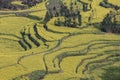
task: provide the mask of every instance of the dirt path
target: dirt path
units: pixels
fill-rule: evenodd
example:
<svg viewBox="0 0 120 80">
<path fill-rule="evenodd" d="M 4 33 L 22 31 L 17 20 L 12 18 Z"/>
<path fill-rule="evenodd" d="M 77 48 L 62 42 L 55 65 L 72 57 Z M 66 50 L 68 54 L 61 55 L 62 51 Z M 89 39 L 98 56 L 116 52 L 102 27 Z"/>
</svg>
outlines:
<svg viewBox="0 0 120 80">
<path fill-rule="evenodd" d="M 32 13 L 42 11 L 47 10 L 45 9 L 40 10 L 42 9 L 38 10 L 26 10 L 14 11 L 0 11 L 0 15 L 4 15 L 11 14 L 24 13 Z"/>
</svg>

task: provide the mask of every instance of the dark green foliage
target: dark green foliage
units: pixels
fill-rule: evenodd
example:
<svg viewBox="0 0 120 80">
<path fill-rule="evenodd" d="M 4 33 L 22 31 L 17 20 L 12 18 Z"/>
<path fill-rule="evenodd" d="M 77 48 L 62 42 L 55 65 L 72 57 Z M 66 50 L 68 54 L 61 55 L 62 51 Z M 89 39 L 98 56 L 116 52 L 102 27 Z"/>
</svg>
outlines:
<svg viewBox="0 0 120 80">
<path fill-rule="evenodd" d="M 103 80 L 120 80 L 120 67 L 110 67 L 106 69 L 103 70 L 105 70 L 105 74 L 104 72 L 101 77 L 102 79 Z"/>
<path fill-rule="evenodd" d="M 87 78 L 80 78 L 80 80 L 90 80 Z"/>
<path fill-rule="evenodd" d="M 22 40 L 29 47 L 30 50 L 32 47 L 30 43 L 27 42 L 25 38 L 26 37 L 25 31 L 24 32 L 21 32 L 21 35 L 22 35 Z M 25 28 L 24 30 L 26 30 Z M 19 42 L 20 43 L 20 42 Z M 21 45 L 21 44 L 20 45 Z"/>
<path fill-rule="evenodd" d="M 25 12 L 26 13 L 15 13 L 16 16 L 21 16 L 28 17 L 29 13 Z"/>
<path fill-rule="evenodd" d="M 54 24 L 58 26 L 61 26 L 62 24 L 62 20 L 61 22 L 59 17 L 57 20 L 56 19 Z"/>
<path fill-rule="evenodd" d="M 80 13 L 78 16 L 79 27 L 80 25 L 81 27 L 82 21 L 82 17 Z"/>
<path fill-rule="evenodd" d="M 21 40 L 18 41 L 22 48 L 23 46 L 24 50 L 27 50 L 27 47 L 25 46 L 23 41 Z"/>
<path fill-rule="evenodd" d="M 116 19 L 118 18 L 116 17 L 120 15 L 115 12 L 113 12 L 111 11 L 110 13 L 106 15 L 106 16 L 103 20 L 101 24 L 101 30 L 106 32 L 119 33 L 120 33 L 120 20 Z"/>
<path fill-rule="evenodd" d="M 83 4 L 83 10 L 84 12 L 88 11 L 88 4 Z"/>
<path fill-rule="evenodd" d="M 65 21 L 63 21 L 58 18 L 57 20 L 54 21 L 54 23 L 57 26 L 77 27 L 77 25 L 82 25 L 80 24 L 81 22 L 79 24 L 75 22 L 75 18 L 74 18 L 74 21 L 71 20 L 71 18 L 65 18 Z M 80 18 L 80 17 L 79 17 Z M 81 20 L 81 19 L 80 20 Z"/>
<path fill-rule="evenodd" d="M 0 0 L 0 8 L 10 8 L 11 6 L 11 4 L 12 0 Z"/>
<path fill-rule="evenodd" d="M 48 10 L 46 14 L 46 16 L 44 20 L 44 25 L 46 25 L 46 24 L 51 18 L 55 17 L 59 17 L 63 16 L 64 18 L 64 20 L 61 20 L 60 18 L 54 21 L 54 24 L 57 26 L 62 26 L 73 27 L 77 27 L 78 25 L 81 26 L 82 20 L 81 22 L 81 17 L 80 12 L 78 8 L 77 2 L 75 1 L 76 2 L 71 2 L 70 5 L 70 7 L 67 7 L 65 3 L 64 4 L 60 1 L 58 5 L 58 2 L 54 2 L 56 3 L 53 7 L 53 2 L 50 1 L 48 7 L 47 5 Z M 73 7 L 75 6 L 77 8 L 76 11 Z"/>
<path fill-rule="evenodd" d="M 111 6 L 110 5 L 105 3 L 106 2 L 100 2 L 100 6 L 107 8 L 111 8 Z"/>
<path fill-rule="evenodd" d="M 22 0 L 22 4 L 25 4 L 29 6 L 27 7 L 31 7 L 34 6 L 38 3 L 42 2 L 44 0 Z"/>
<path fill-rule="evenodd" d="M 39 71 L 32 72 L 31 75 L 30 80 L 36 80 L 44 78 L 43 76 L 45 75 L 45 71 L 43 71 L 37 70 Z"/>
<path fill-rule="evenodd" d="M 40 43 L 31 36 L 31 34 L 29 34 L 28 37 L 38 48 L 40 45 Z"/>
<path fill-rule="evenodd" d="M 120 9 L 120 6 L 114 5 L 108 2 L 108 0 L 103 0 L 102 3 L 101 1 L 99 5 L 106 8 L 112 8 L 117 10 Z"/>
<path fill-rule="evenodd" d="M 59 18 L 58 19 L 54 21 L 54 24 L 57 26 L 64 26 L 73 27 L 77 27 L 77 25 L 81 26 L 82 22 L 82 17 L 79 10 L 77 10 L 74 12 L 71 10 L 72 8 L 69 10 L 70 9 L 66 9 L 63 16 L 64 16 L 64 21 Z M 76 22 L 77 19 L 78 22 Z"/>
<path fill-rule="evenodd" d="M 16 1 L 14 0 L 0 0 L 0 9 L 6 9 L 15 10 L 22 9 L 20 10 L 27 9 L 27 6 L 25 5 L 21 5 L 13 4 L 15 5 L 11 4 L 12 1 Z"/>
<path fill-rule="evenodd" d="M 24 41 L 26 45 L 28 45 L 30 49 L 32 48 L 31 44 L 26 41 L 25 36 L 23 37 L 23 41 Z"/>
<path fill-rule="evenodd" d="M 42 37 L 38 32 L 36 24 L 35 24 L 33 28 L 34 28 L 35 34 L 35 36 L 39 39 L 44 43 L 46 43 L 47 40 Z"/>
<path fill-rule="evenodd" d="M 45 24 L 50 20 L 52 15 L 49 15 L 51 14 L 47 11 L 45 16 L 44 23 Z"/>
<path fill-rule="evenodd" d="M 29 15 L 26 17 L 34 20 L 41 20 L 43 19 L 37 16 L 27 14 Z"/>
<path fill-rule="evenodd" d="M 27 79 L 32 80 L 39 80 L 43 79 L 45 75 L 45 71 L 41 70 L 36 70 L 38 71 L 34 71 L 28 74 L 22 75 L 17 77 L 11 80 L 19 80 L 23 79 L 24 80 L 29 80 Z"/>
</svg>

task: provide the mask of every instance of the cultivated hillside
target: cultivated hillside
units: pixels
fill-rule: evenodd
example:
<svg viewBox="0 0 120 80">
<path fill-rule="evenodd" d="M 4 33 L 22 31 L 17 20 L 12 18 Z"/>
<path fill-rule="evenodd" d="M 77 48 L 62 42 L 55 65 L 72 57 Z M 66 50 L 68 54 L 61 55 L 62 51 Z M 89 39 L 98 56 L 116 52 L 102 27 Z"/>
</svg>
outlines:
<svg viewBox="0 0 120 80">
<path fill-rule="evenodd" d="M 11 3 L 11 8 L 5 7 L 0 7 L 0 80 L 120 80 L 120 22 L 120 2 L 117 0 L 45 0 L 38 2 L 35 0 L 32 1 L 34 2 L 21 4 L 22 0 L 16 0 Z"/>
</svg>

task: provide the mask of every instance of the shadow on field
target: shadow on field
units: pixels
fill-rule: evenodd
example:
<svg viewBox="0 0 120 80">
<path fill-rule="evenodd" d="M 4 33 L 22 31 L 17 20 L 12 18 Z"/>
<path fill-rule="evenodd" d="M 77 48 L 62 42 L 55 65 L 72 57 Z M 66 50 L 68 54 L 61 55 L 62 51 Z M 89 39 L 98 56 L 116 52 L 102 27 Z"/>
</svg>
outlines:
<svg viewBox="0 0 120 80">
<path fill-rule="evenodd" d="M 17 77 L 11 80 L 39 80 L 43 79 L 45 75 L 45 71 L 43 70 L 36 70 L 38 71 L 34 71 L 30 73 L 23 75 Z"/>
<path fill-rule="evenodd" d="M 102 80 L 120 80 L 120 67 L 110 67 L 106 69 L 102 69 L 105 71 L 102 75 L 103 76 L 100 76 Z"/>
<path fill-rule="evenodd" d="M 66 79 L 64 80 L 82 80 L 78 77 L 71 77 Z"/>
<path fill-rule="evenodd" d="M 27 18 L 35 20 L 41 20 L 43 19 L 37 16 L 32 15 L 28 15 Z"/>
<path fill-rule="evenodd" d="M 61 72 L 59 71 L 49 71 L 47 74 L 45 70 L 37 70 L 35 71 L 34 71 L 30 73 L 16 77 L 11 80 L 40 80 L 44 79 L 44 77 L 48 74 L 56 74 Z"/>
</svg>

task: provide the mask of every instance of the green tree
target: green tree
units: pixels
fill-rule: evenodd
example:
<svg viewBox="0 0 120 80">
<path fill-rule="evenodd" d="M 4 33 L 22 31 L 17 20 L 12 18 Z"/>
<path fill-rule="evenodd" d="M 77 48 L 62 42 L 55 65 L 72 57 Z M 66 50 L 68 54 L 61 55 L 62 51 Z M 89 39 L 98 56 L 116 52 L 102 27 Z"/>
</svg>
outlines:
<svg viewBox="0 0 120 80">
<path fill-rule="evenodd" d="M 104 72 L 101 77 L 102 79 L 103 80 L 120 80 L 120 67 L 110 67 L 107 69 L 103 69 L 105 70 L 105 74 Z"/>
<path fill-rule="evenodd" d="M 106 16 L 103 20 L 101 26 L 101 30 L 106 32 L 119 33 L 120 33 L 120 23 L 116 23 L 119 21 L 120 21 L 119 19 L 117 22 L 117 16 L 120 16 L 118 15 L 117 14 L 117 13 L 113 11 L 110 11 L 110 13 L 106 15 Z"/>
<path fill-rule="evenodd" d="M 12 0 L 0 0 L 0 8 L 9 8 L 11 5 Z"/>
</svg>

